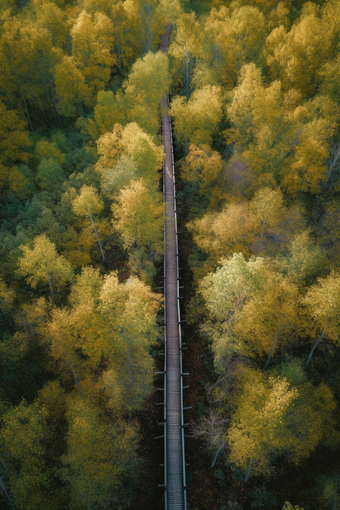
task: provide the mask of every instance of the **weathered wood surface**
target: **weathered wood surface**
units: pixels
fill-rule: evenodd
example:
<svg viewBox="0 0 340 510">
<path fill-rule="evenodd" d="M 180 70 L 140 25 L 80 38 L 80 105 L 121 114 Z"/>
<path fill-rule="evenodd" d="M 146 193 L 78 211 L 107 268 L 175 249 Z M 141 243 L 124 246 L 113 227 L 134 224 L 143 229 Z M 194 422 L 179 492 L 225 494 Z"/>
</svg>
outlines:
<svg viewBox="0 0 340 510">
<path fill-rule="evenodd" d="M 163 180 L 166 206 L 165 217 L 165 279 L 164 283 L 165 305 L 166 335 L 166 353 L 165 400 L 166 404 L 165 413 L 166 418 L 165 433 L 165 453 L 167 478 L 166 483 L 166 508 L 169 510 L 186 509 L 184 488 L 183 467 L 182 420 L 181 356 L 180 347 L 179 311 L 177 300 L 178 294 L 178 269 L 177 242 L 173 161 L 173 153 L 170 117 L 165 112 L 162 117 L 163 142 L 165 149 L 165 156 Z M 167 51 L 168 41 L 172 26 L 168 26 L 162 40 L 161 46 L 162 51 Z M 163 109 L 167 112 L 168 96 L 162 102 Z"/>
</svg>

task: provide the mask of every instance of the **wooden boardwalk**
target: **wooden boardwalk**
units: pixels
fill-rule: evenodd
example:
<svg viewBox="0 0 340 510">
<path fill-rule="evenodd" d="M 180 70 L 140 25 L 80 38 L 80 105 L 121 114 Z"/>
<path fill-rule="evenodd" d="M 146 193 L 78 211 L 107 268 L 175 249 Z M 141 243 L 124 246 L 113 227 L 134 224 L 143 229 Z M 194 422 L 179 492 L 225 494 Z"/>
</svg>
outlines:
<svg viewBox="0 0 340 510">
<path fill-rule="evenodd" d="M 170 116 L 164 112 L 162 119 L 163 142 L 165 149 L 165 157 L 163 175 L 163 191 L 166 204 L 165 217 L 165 248 L 164 271 L 165 323 L 164 402 L 164 413 L 165 483 L 165 510 L 187 510 L 186 494 L 183 405 L 182 345 L 181 336 L 179 297 L 178 237 L 177 237 L 176 195 L 171 121 Z M 161 50 L 166 52 L 171 26 L 168 26 L 162 39 Z M 166 112 L 168 105 L 168 96 L 161 103 Z"/>
</svg>

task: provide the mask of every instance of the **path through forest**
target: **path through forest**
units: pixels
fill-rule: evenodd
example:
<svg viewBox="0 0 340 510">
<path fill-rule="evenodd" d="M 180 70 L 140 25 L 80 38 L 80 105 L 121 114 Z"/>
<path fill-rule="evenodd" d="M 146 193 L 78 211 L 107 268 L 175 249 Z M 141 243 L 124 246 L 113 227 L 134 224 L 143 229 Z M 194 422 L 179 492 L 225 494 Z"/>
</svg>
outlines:
<svg viewBox="0 0 340 510">
<path fill-rule="evenodd" d="M 164 278 L 165 314 L 165 344 L 164 387 L 165 419 L 165 508 L 169 510 L 186 509 L 186 493 L 183 415 L 183 377 L 182 373 L 181 336 L 179 298 L 178 242 L 177 233 L 176 197 L 171 122 L 170 116 L 166 112 L 168 105 L 168 96 L 162 100 L 163 113 L 162 120 L 163 142 L 165 149 L 165 156 L 163 182 L 164 199 L 166 203 L 165 218 L 165 243 Z M 163 52 L 167 51 L 170 32 L 172 28 L 169 24 L 163 37 L 160 48 Z"/>
</svg>

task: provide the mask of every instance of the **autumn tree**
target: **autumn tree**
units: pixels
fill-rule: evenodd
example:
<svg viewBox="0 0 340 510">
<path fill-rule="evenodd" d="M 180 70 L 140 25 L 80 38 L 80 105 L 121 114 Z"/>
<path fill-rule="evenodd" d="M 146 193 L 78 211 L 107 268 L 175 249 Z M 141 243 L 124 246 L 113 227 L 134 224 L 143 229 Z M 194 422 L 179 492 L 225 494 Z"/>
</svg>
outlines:
<svg viewBox="0 0 340 510">
<path fill-rule="evenodd" d="M 160 52 L 154 53 L 150 52 L 141 59 L 137 59 L 133 65 L 127 81 L 124 85 L 126 100 L 129 105 L 129 109 L 127 115 L 128 121 L 136 123 L 147 132 L 153 135 L 157 134 L 159 128 L 160 114 L 160 104 L 162 99 L 169 91 L 171 81 L 168 57 L 164 52 Z"/>
<path fill-rule="evenodd" d="M 154 136 L 158 133 L 161 114 L 161 100 L 168 93 L 171 81 L 168 58 L 166 53 L 160 52 L 154 53 L 150 52 L 142 58 L 138 58 L 134 63 L 127 79 L 123 83 L 123 87 L 117 91 L 115 95 L 110 91 L 99 91 L 97 98 L 98 103 L 95 108 L 95 119 L 85 119 L 86 129 L 92 138 L 96 139 L 100 135 L 112 130 L 116 123 L 125 124 L 135 122 L 146 132 Z"/>
<path fill-rule="evenodd" d="M 100 135 L 108 132 L 112 132 L 114 125 L 118 123 L 121 124 L 125 122 L 126 113 L 119 101 L 119 94 L 114 95 L 112 91 L 99 91 L 97 95 L 97 103 L 94 109 L 94 120 L 90 119 L 87 119 L 87 129 L 89 133 L 94 140 L 98 139 Z"/>
<path fill-rule="evenodd" d="M 230 460 L 240 466 L 245 473 L 245 481 L 247 481 L 251 472 L 270 474 L 270 450 L 274 448 L 278 451 L 283 450 L 286 446 L 285 440 L 287 424 L 283 421 L 298 394 L 297 388 L 289 388 L 289 382 L 284 379 L 271 377 L 267 379 L 262 373 L 251 369 L 243 370 L 242 393 L 239 397 L 237 409 L 232 420 L 231 426 L 228 432 L 228 440 L 230 447 Z"/>
<path fill-rule="evenodd" d="M 282 186 L 291 194 L 296 196 L 297 193 L 308 192 L 315 194 L 323 191 L 328 178 L 327 161 L 329 157 L 330 141 L 336 131 L 339 120 L 339 108 L 331 99 L 326 96 L 317 96 L 305 104 L 305 111 L 296 109 L 299 113 L 304 121 L 299 144 L 295 148 L 294 158 L 290 165 L 282 170 Z"/>
<path fill-rule="evenodd" d="M 266 187 L 261 187 L 255 194 L 251 200 L 226 204 L 220 212 L 208 212 L 204 216 L 189 223 L 188 227 L 193 233 L 195 242 L 200 248 L 210 255 L 211 262 L 215 264 L 220 257 L 231 256 L 236 252 L 241 251 L 245 256 L 254 255 L 278 255 L 286 248 L 292 236 L 301 230 L 304 226 L 304 221 L 300 212 L 294 207 L 290 209 L 286 208 L 280 188 L 273 189 Z"/>
<path fill-rule="evenodd" d="M 150 346 L 156 339 L 159 333 L 158 327 L 156 323 L 156 314 L 159 309 L 162 300 L 161 296 L 151 292 L 150 288 L 135 277 L 130 277 L 126 284 L 119 284 L 117 276 L 111 272 L 106 278 L 100 294 L 100 311 L 111 335 L 111 348 L 109 354 L 112 361 L 111 367 L 104 373 L 102 379 L 104 388 L 113 409 L 121 409 L 130 412 L 143 406 L 143 400 L 150 393 L 153 374 L 153 361 L 149 352 Z"/>
<path fill-rule="evenodd" d="M 320 8 L 314 3 L 310 2 L 306 2 L 301 15 L 297 23 L 287 32 L 283 25 L 274 29 L 266 40 L 265 53 L 272 80 L 279 78 L 285 91 L 291 88 L 299 90 L 304 96 L 309 97 L 315 94 L 317 88 L 321 81 L 320 72 L 321 65 L 329 58 L 332 41 L 332 32 L 324 21 L 320 16 Z"/>
<path fill-rule="evenodd" d="M 80 507 L 88 508 L 94 505 L 99 505 L 104 509 L 109 509 L 113 504 L 120 505 L 123 499 L 127 505 L 127 496 L 124 491 L 125 477 L 137 472 L 138 464 L 136 453 L 136 441 L 138 430 L 135 420 L 126 423 L 122 418 L 114 419 L 108 416 L 100 409 L 87 400 L 75 398 L 67 412 L 67 418 L 69 426 L 67 437 L 67 449 L 62 458 L 62 466 L 59 470 L 61 478 L 69 488 L 73 502 Z"/>
<path fill-rule="evenodd" d="M 18 168 L 18 163 L 26 163 L 29 159 L 29 153 L 28 151 L 31 146 L 31 142 L 26 127 L 26 122 L 20 118 L 19 113 L 15 110 L 8 110 L 3 102 L 0 102 L 0 112 L 2 121 L 0 131 L 0 148 L 1 152 L 0 159 L 0 188 L 10 188 L 15 193 L 27 185 L 28 181 Z"/>
<path fill-rule="evenodd" d="M 213 8 L 206 21 L 204 29 L 211 47 L 210 53 L 215 67 L 222 83 L 226 84 L 228 88 L 233 88 L 236 84 L 241 67 L 246 63 L 257 61 L 262 47 L 265 34 L 265 17 L 256 6 L 244 5 L 230 12 L 225 6 L 221 6 L 218 10 Z"/>
<path fill-rule="evenodd" d="M 247 262 L 241 254 L 234 254 L 232 258 L 222 260 L 221 265 L 215 272 L 209 274 L 200 281 L 200 291 L 205 301 L 209 314 L 209 318 L 201 328 L 213 339 L 213 350 L 215 358 L 215 363 L 217 370 L 223 371 L 224 361 L 228 354 L 242 352 L 242 346 L 239 341 L 233 330 L 234 323 L 242 309 L 249 300 L 262 290 L 266 277 L 266 272 L 263 258 L 251 259 Z"/>
<path fill-rule="evenodd" d="M 111 198 L 119 192 L 121 186 L 127 185 L 130 179 L 142 179 L 149 183 L 153 189 L 159 177 L 157 171 L 161 168 L 164 156 L 163 147 L 156 145 L 151 136 L 148 134 L 135 123 L 129 123 L 123 128 L 120 124 L 116 124 L 112 132 L 102 135 L 97 142 L 97 149 L 99 158 L 96 169 L 100 176 L 103 191 Z"/>
<path fill-rule="evenodd" d="M 111 51 L 115 53 L 116 59 L 115 59 L 119 72 L 122 73 L 124 67 L 128 65 L 136 56 L 140 54 L 140 49 L 141 45 L 136 33 L 139 29 L 138 24 L 138 18 L 136 9 L 129 9 L 131 6 L 120 0 L 111 1 L 109 0 L 85 0 L 84 5 L 87 12 L 96 13 L 101 12 L 109 18 L 112 24 L 112 28 L 114 37 L 113 44 Z"/>
<path fill-rule="evenodd" d="M 202 55 L 204 38 L 201 28 L 193 12 L 189 14 L 183 13 L 178 17 L 175 30 L 176 30 L 175 36 L 169 48 L 169 53 L 173 58 L 172 71 L 177 80 L 181 80 L 182 79 L 185 84 L 185 97 L 187 102 L 189 98 L 191 75 L 190 67 L 193 60 Z M 184 67 L 184 77 L 181 76 L 181 71 Z"/>
<path fill-rule="evenodd" d="M 283 108 L 283 98 L 279 82 L 274 82 L 268 87 L 264 86 L 260 70 L 252 63 L 244 66 L 241 71 L 238 86 L 232 91 L 232 101 L 227 107 L 227 114 L 232 123 L 232 128 L 227 131 L 228 141 L 234 143 L 236 153 L 243 157 L 253 170 L 256 176 L 263 175 L 263 179 L 271 180 L 279 178 L 280 169 L 289 151 L 289 147 L 297 135 L 298 127 L 284 117 L 286 109 Z"/>
<path fill-rule="evenodd" d="M 250 210 L 251 214 L 254 219 L 255 228 L 259 234 L 259 238 L 257 252 L 261 255 L 263 241 L 265 232 L 277 225 L 285 214 L 285 206 L 284 206 L 282 193 L 280 189 L 272 190 L 268 188 L 261 188 L 255 195 L 250 205 Z"/>
<path fill-rule="evenodd" d="M 0 41 L 0 61 L 3 69 L 0 80 L 0 88 L 11 102 L 27 116 L 30 129 L 34 130 L 34 119 L 38 121 L 43 111 L 45 122 L 56 121 L 56 104 L 54 87 L 53 70 L 62 57 L 62 50 L 54 47 L 52 34 L 47 25 L 29 16 L 12 16 L 7 10 Z"/>
<path fill-rule="evenodd" d="M 229 354 L 236 353 L 250 357 L 257 361 L 264 358 L 263 368 L 267 369 L 276 348 L 281 348 L 290 341 L 298 329 L 299 319 L 299 296 L 297 287 L 282 276 L 276 274 L 269 267 L 265 268 L 263 259 L 251 259 L 247 263 L 241 254 L 235 254 L 232 259 L 222 261 L 222 267 L 218 268 L 215 273 L 211 273 L 201 280 L 200 289 L 208 309 L 208 320 L 201 328 L 212 338 L 217 367 L 220 370 Z"/>
<path fill-rule="evenodd" d="M 110 79 L 111 73 L 111 68 L 116 62 L 111 52 L 113 45 L 113 27 L 111 21 L 105 14 L 98 12 L 93 16 L 82 10 L 71 31 L 72 41 L 72 56 L 65 55 L 62 60 L 55 68 L 55 79 L 58 102 L 58 109 L 61 114 L 70 117 L 74 117 L 82 113 L 83 106 L 88 107 L 93 106 L 98 91 L 103 89 Z"/>
<path fill-rule="evenodd" d="M 294 338 L 294 335 L 299 328 L 299 298 L 298 289 L 286 279 L 281 276 L 276 275 L 273 271 L 268 271 L 266 277 L 266 281 L 261 292 L 258 292 L 253 298 L 248 300 L 238 315 L 237 319 L 234 324 L 234 333 L 244 345 L 244 352 L 256 359 L 259 357 L 267 357 L 264 369 L 267 369 L 276 348 L 280 349 Z"/>
<path fill-rule="evenodd" d="M 325 250 L 318 244 L 314 243 L 309 231 L 308 230 L 298 234 L 290 241 L 286 256 L 281 258 L 279 261 L 279 266 L 283 272 L 283 273 L 287 275 L 290 281 L 300 284 L 302 284 L 318 272 L 325 262 Z"/>
<path fill-rule="evenodd" d="M 229 141 L 235 144 L 236 153 L 246 160 L 254 171 L 254 186 L 273 182 L 273 178 L 289 193 L 295 196 L 299 193 L 305 192 L 318 193 L 327 173 L 325 164 L 328 154 L 329 142 L 335 131 L 339 116 L 337 105 L 325 96 L 317 96 L 303 105 L 300 105 L 301 97 L 296 90 L 289 90 L 286 94 L 282 93 L 280 81 L 275 81 L 268 88 L 263 85 L 260 71 L 253 63 L 242 67 L 239 85 L 234 89 L 232 102 L 227 106 L 227 113 L 234 126 L 226 132 Z"/>
<path fill-rule="evenodd" d="M 19 260 L 18 274 L 24 277 L 32 288 L 36 288 L 39 282 L 48 283 L 50 288 L 52 300 L 54 302 L 54 288 L 61 288 L 73 279 L 73 271 L 70 265 L 63 256 L 58 255 L 54 244 L 50 242 L 44 234 L 34 239 L 34 244 L 32 249 L 28 246 L 22 246 L 21 248 L 23 255 Z"/>
<path fill-rule="evenodd" d="M 82 395 L 82 391 L 78 368 L 84 369 L 84 363 L 79 354 L 81 352 L 82 344 L 81 332 L 82 328 L 80 320 L 85 318 L 84 313 L 80 318 L 77 312 L 72 313 L 72 311 L 65 308 L 61 309 L 57 308 L 53 311 L 50 322 L 47 325 L 48 333 L 50 337 L 51 349 L 51 353 L 52 357 L 68 368 L 71 372 L 80 395 Z"/>
<path fill-rule="evenodd" d="M 132 180 L 129 186 L 122 188 L 117 198 L 117 203 L 112 206 L 114 218 L 113 222 L 114 226 L 123 238 L 124 246 L 130 249 L 132 255 L 136 257 L 130 257 L 130 266 L 133 272 L 143 274 L 148 282 L 154 273 L 153 262 L 158 260 L 163 251 L 163 236 L 164 208 L 161 194 L 153 189 L 147 189 L 143 180 Z M 144 252 L 146 256 L 145 262 L 141 256 Z M 138 265 L 138 261 L 143 263 Z M 138 215 L 135 214 L 138 209 Z"/>
<path fill-rule="evenodd" d="M 92 105 L 91 90 L 85 81 L 85 77 L 77 67 L 72 56 L 64 56 L 62 62 L 55 67 L 55 77 L 57 100 L 58 98 L 57 108 L 58 112 L 66 117 L 75 117 L 83 112 L 83 105 L 88 106 Z"/>
<path fill-rule="evenodd" d="M 64 9 L 63 0 L 61 0 L 60 5 L 56 2 L 41 0 L 33 0 L 35 19 L 36 17 L 35 23 L 37 27 L 45 29 L 51 34 L 53 47 L 56 48 L 65 49 L 70 29 L 70 20 L 66 10 Z"/>
<path fill-rule="evenodd" d="M 221 212 L 208 212 L 202 218 L 196 219 L 188 224 L 189 231 L 192 231 L 195 243 L 215 261 L 224 256 L 228 257 L 240 252 L 247 256 L 251 255 L 250 244 L 255 242 L 254 229 L 254 219 L 249 214 L 247 203 L 232 203 L 224 206 Z"/>
<path fill-rule="evenodd" d="M 215 86 L 207 86 L 200 90 L 195 90 L 187 102 L 185 98 L 177 96 L 172 100 L 170 114 L 174 119 L 174 131 L 177 139 L 182 142 L 188 142 L 197 145 L 204 144 L 211 145 L 213 135 L 217 133 L 219 123 L 222 118 L 222 102 L 220 92 L 220 88 Z"/>
<path fill-rule="evenodd" d="M 93 219 L 92 215 L 99 214 L 102 210 L 104 206 L 102 201 L 98 196 L 95 189 L 91 186 L 84 185 L 81 189 L 79 195 L 73 202 L 73 209 L 75 213 L 80 216 L 88 216 L 90 220 L 92 226 L 95 232 L 100 250 L 102 255 L 103 261 L 105 261 L 105 257 L 98 233 Z"/>
<path fill-rule="evenodd" d="M 188 156 L 183 160 L 181 165 L 182 169 L 182 178 L 189 182 L 194 182 L 198 184 L 199 188 L 199 193 L 209 197 L 212 205 L 215 205 L 221 197 L 219 185 L 221 181 L 221 174 L 223 166 L 222 159 L 219 153 L 215 151 L 211 151 L 209 147 L 204 145 L 198 147 L 190 144 Z"/>
<path fill-rule="evenodd" d="M 293 380 L 275 375 L 267 376 L 260 372 L 249 368 L 242 368 L 239 373 L 239 393 L 237 399 L 237 409 L 233 415 L 232 422 L 227 434 L 230 450 L 230 461 L 240 467 L 245 473 L 245 482 L 251 473 L 271 475 L 271 463 L 274 456 L 280 453 L 289 455 L 295 464 L 308 457 L 321 441 L 326 439 L 335 422 L 332 416 L 335 406 L 333 395 L 329 388 L 321 382 L 320 387 L 314 387 L 302 377 L 299 384 L 294 384 Z"/>
<path fill-rule="evenodd" d="M 14 504 L 19 507 L 24 507 L 30 510 L 41 510 L 47 506 L 54 510 L 58 510 L 68 503 L 67 493 L 60 486 L 60 479 L 55 471 L 55 464 L 58 460 L 63 450 L 59 441 L 62 428 L 65 409 L 65 394 L 58 382 L 49 382 L 41 390 L 32 405 L 22 401 L 19 405 L 9 408 L 3 418 L 5 426 L 1 429 L 0 440 L 2 454 L 1 459 L 8 468 L 9 480 Z"/>
<path fill-rule="evenodd" d="M 340 295 L 340 278 L 336 273 L 332 272 L 327 278 L 319 279 L 318 284 L 311 286 L 303 300 L 303 302 L 310 310 L 316 324 L 316 329 L 320 334 L 317 340 L 314 344 L 307 360 L 306 365 L 308 366 L 315 350 L 325 335 L 330 339 L 335 342 L 339 341 L 338 331 L 339 327 Z"/>
</svg>

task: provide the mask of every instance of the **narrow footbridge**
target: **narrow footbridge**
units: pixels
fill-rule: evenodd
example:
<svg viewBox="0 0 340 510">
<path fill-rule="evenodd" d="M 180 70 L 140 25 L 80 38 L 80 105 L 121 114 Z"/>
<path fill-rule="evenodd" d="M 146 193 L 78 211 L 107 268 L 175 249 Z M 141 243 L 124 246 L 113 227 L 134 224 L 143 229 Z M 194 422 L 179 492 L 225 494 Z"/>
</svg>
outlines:
<svg viewBox="0 0 340 510">
<path fill-rule="evenodd" d="M 163 169 L 163 186 L 164 202 L 166 203 L 164 236 L 165 244 L 164 269 L 164 294 L 165 302 L 164 320 L 165 324 L 164 333 L 165 352 L 164 359 L 164 474 L 165 510 L 187 510 L 184 432 L 184 414 L 183 399 L 184 379 L 188 374 L 183 374 L 182 363 L 182 347 L 180 308 L 180 288 L 176 196 L 173 147 L 171 119 L 167 112 L 169 101 L 168 95 L 162 102 L 163 111 L 162 120 L 163 143 L 165 148 L 165 159 Z M 171 26 L 168 26 L 164 35 L 160 46 L 163 51 L 167 50 L 168 42 Z"/>
</svg>

